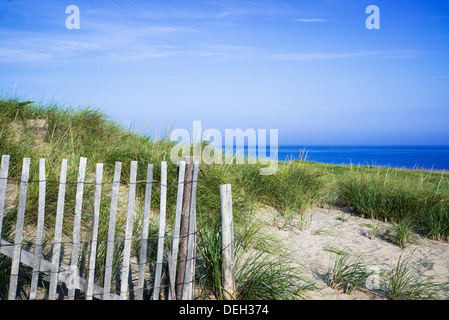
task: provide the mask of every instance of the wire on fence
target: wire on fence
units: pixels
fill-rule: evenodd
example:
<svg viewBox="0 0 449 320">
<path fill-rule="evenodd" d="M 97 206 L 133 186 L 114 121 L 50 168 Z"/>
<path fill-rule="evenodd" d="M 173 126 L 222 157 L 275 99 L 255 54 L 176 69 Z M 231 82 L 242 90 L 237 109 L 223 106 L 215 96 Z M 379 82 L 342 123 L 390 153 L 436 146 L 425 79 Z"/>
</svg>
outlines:
<svg viewBox="0 0 449 320">
<path fill-rule="evenodd" d="M 199 181 L 195 180 L 192 180 L 181 182 L 170 184 L 162 184 L 156 181 L 152 181 L 140 180 L 135 182 L 135 183 L 122 180 L 120 181 L 104 181 L 100 183 L 87 181 L 83 182 L 67 181 L 63 183 L 59 181 L 53 180 L 39 180 L 21 181 L 21 179 L 9 178 L 0 178 L 0 180 L 6 180 L 9 182 L 14 182 L 18 183 L 22 182 L 27 183 L 38 183 L 42 182 L 51 183 L 55 183 L 63 185 L 74 184 L 74 185 L 81 184 L 96 185 L 113 184 L 117 182 L 123 185 L 142 184 L 147 184 L 149 183 L 154 185 L 158 185 L 166 187 L 170 187 L 189 184 Z"/>
<path fill-rule="evenodd" d="M 96 284 L 94 279 L 99 276 L 94 273 L 104 271 L 97 268 L 96 263 L 96 257 L 98 254 L 97 248 L 98 244 L 113 243 L 124 243 L 123 257 L 118 260 L 123 259 L 121 270 L 120 272 L 114 262 L 114 270 L 119 271 L 122 275 L 119 280 L 117 276 L 115 282 L 121 282 L 121 288 L 113 291 L 115 296 L 120 295 L 120 299 L 126 298 L 126 294 L 132 294 L 136 291 L 134 286 L 123 285 L 128 282 L 128 271 L 132 277 L 135 271 L 131 270 L 130 266 L 139 266 L 139 282 L 137 286 L 138 295 L 141 300 L 142 281 L 141 268 L 143 264 L 148 264 L 148 268 L 158 271 L 153 279 L 154 292 L 159 294 L 159 290 L 168 288 L 169 286 L 159 281 L 161 276 L 160 272 L 163 265 L 165 265 L 163 273 L 163 277 L 170 277 L 170 271 L 166 271 L 171 257 L 161 258 L 160 253 L 164 254 L 164 240 L 167 236 L 165 231 L 166 188 L 171 187 L 178 187 L 178 191 L 183 190 L 183 186 L 193 183 L 192 192 L 192 197 L 196 196 L 196 185 L 198 178 L 198 164 L 195 162 L 194 173 L 194 178 L 188 181 L 184 181 L 182 174 L 178 176 L 179 181 L 171 184 L 167 184 L 166 175 L 166 163 L 162 162 L 165 166 L 162 172 L 161 182 L 153 181 L 152 176 L 152 166 L 148 165 L 147 179 L 136 181 L 136 172 L 137 174 L 136 162 L 132 162 L 130 178 L 131 181 L 121 180 L 114 175 L 114 181 L 102 181 L 102 171 L 97 168 L 96 181 L 84 181 L 84 168 L 82 172 L 80 164 L 80 176 L 82 173 L 82 178 L 78 177 L 78 181 L 66 181 L 67 169 L 67 160 L 61 171 L 61 181 L 45 180 L 45 167 L 42 175 L 40 167 L 40 175 L 38 180 L 27 180 L 29 176 L 27 171 L 23 173 L 21 178 L 7 178 L 7 166 L 3 167 L 3 158 L 2 161 L 2 192 L 6 194 L 6 187 L 8 182 L 21 184 L 19 204 L 26 198 L 27 185 L 35 183 L 44 184 L 52 183 L 60 185 L 60 192 L 58 195 L 58 210 L 56 218 L 55 230 L 55 237 L 53 241 L 43 245 L 53 251 L 51 260 L 48 258 L 50 253 L 42 255 L 42 239 L 39 244 L 28 241 L 22 237 L 23 225 L 16 225 L 16 233 L 21 236 L 15 238 L 14 243 L 1 239 L 0 244 L 0 251 L 8 257 L 11 257 L 14 265 L 19 265 L 22 263 L 34 269 L 31 273 L 29 268 L 25 268 L 25 273 L 36 274 L 43 272 L 50 277 L 50 287 L 46 289 L 49 294 L 49 299 L 55 299 L 56 289 L 57 284 L 59 287 L 58 281 L 65 282 L 67 286 L 70 284 L 70 279 L 77 281 L 83 281 L 83 290 L 89 299 L 98 294 L 98 290 L 104 290 Z M 79 228 L 74 227 L 74 236 L 77 229 L 78 235 L 75 241 L 75 238 L 64 241 L 61 237 L 65 196 L 65 185 L 75 185 L 79 186 L 88 185 L 94 185 L 97 187 L 94 199 L 94 207 L 96 214 L 92 222 L 91 238 L 79 239 Z M 115 237 L 113 241 L 108 237 L 108 239 L 98 239 L 98 224 L 99 220 L 98 213 L 99 207 L 98 200 L 101 196 L 101 186 L 108 184 L 116 185 L 118 184 L 131 186 L 128 197 L 128 210 L 126 232 L 125 237 Z M 159 236 L 149 236 L 146 234 L 132 236 L 134 203 L 135 193 L 135 185 L 146 185 L 150 195 L 151 195 L 151 185 L 157 185 L 161 186 L 161 217 L 164 212 L 164 219 L 160 218 L 159 232 Z M 140 241 L 142 246 L 146 243 L 157 243 L 157 260 L 149 252 L 141 251 L 141 255 L 131 253 L 131 243 Z M 76 255 L 75 259 L 79 258 L 84 259 L 83 265 L 78 266 L 77 262 L 73 260 L 73 253 L 69 263 L 70 246 L 78 248 L 79 244 L 85 248 L 81 256 Z M 189 238 L 189 244 L 192 239 L 197 239 L 196 224 L 191 231 L 192 227 L 191 225 L 187 234 L 178 235 L 174 234 L 173 239 L 174 243 L 180 239 Z M 178 262 L 185 262 L 192 263 L 193 260 L 192 270 L 195 274 L 195 255 L 191 256 L 190 253 L 183 258 L 179 257 Z M 46 199 L 41 195 L 45 193 L 45 188 L 43 192 L 39 188 L 39 211 L 39 217 L 43 212 L 46 202 L 40 203 Z M 104 274 L 105 291 L 106 297 L 103 295 L 106 300 L 109 296 L 110 288 L 106 292 L 106 284 L 108 280 L 111 284 L 111 279 L 107 280 Z M 82 203 L 82 188 L 80 194 L 77 187 L 77 192 L 76 199 L 77 203 Z M 185 286 L 196 281 L 194 279 L 186 279 L 182 282 Z M 17 289 L 17 280 L 15 285 L 10 288 L 10 297 Z M 73 299 L 73 292 L 74 288 L 72 284 L 69 290 L 69 298 Z M 108 244 L 105 264 L 108 269 L 109 249 Z M 117 208 L 111 208 L 110 217 L 115 217 Z M 143 218 L 144 222 L 142 228 L 149 228 L 145 223 L 149 217 L 147 213 L 147 219 L 144 214 Z M 20 276 L 18 272 L 11 270 L 11 278 Z M 144 280 L 147 289 L 151 289 L 150 280 Z M 145 205 L 151 203 L 151 197 L 147 200 L 147 194 L 145 197 Z M 81 215 L 81 208 L 77 213 L 75 209 L 75 219 Z M 190 213 L 196 214 L 193 205 L 190 209 Z M 130 260 L 130 257 L 137 257 L 137 263 Z M 78 276 L 80 269 L 85 279 Z M 35 254 L 31 253 L 32 247 L 35 247 Z M 3 210 L 0 222 L 2 224 L 3 214 Z M 22 216 L 25 209 L 22 205 Z M 37 247 L 39 247 L 39 253 L 36 253 Z M 115 203 L 115 207 L 118 199 L 114 199 Z M 193 198 L 192 203 L 195 204 L 195 199 Z M 155 246 L 150 251 L 155 251 Z M 33 285 L 30 290 L 33 291 Z M 12 298 L 15 299 L 15 293 Z M 205 176 L 204 172 L 200 172 Z M 170 256 L 170 253 L 165 253 Z"/>
</svg>

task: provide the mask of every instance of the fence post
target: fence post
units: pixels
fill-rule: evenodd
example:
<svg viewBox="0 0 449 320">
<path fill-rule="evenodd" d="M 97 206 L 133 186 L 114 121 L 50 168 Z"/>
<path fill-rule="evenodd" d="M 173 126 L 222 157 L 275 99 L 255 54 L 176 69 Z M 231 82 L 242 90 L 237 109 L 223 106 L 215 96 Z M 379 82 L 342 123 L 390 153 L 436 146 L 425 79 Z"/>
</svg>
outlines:
<svg viewBox="0 0 449 320">
<path fill-rule="evenodd" d="M 27 190 L 29 177 L 30 163 L 30 158 L 24 158 L 23 161 L 22 174 L 20 184 L 20 191 L 18 208 L 17 215 L 15 236 L 13 256 L 12 255 L 11 271 L 10 284 L 8 298 L 10 300 L 15 300 L 16 296 L 17 288 L 20 259 L 22 247 L 23 232 L 26 204 Z"/>
<path fill-rule="evenodd" d="M 158 239 L 158 245 L 156 265 L 155 275 L 154 279 L 153 300 L 159 300 L 161 277 L 162 271 L 163 255 L 165 236 L 166 210 L 167 183 L 167 164 L 164 160 L 161 164 L 161 185 L 160 208 L 159 226 Z"/>
<path fill-rule="evenodd" d="M 97 249 L 98 235 L 99 222 L 101 199 L 101 195 L 103 172 L 103 163 L 97 163 L 96 168 L 96 178 L 95 185 L 94 204 L 92 218 L 91 237 L 90 242 L 89 255 L 88 270 L 87 281 L 86 300 L 92 300 L 93 298 L 94 287 L 95 269 Z"/>
<path fill-rule="evenodd" d="M 235 278 L 234 243 L 233 220 L 231 187 L 230 183 L 225 185 L 220 185 L 220 200 L 221 206 L 222 228 L 222 254 L 223 258 L 222 271 L 224 294 L 225 299 L 235 299 Z"/>
<path fill-rule="evenodd" d="M 124 243 L 123 258 L 121 274 L 120 300 L 127 300 L 128 284 L 128 280 L 130 268 L 130 257 L 132 241 L 132 233 L 133 229 L 135 200 L 136 192 L 137 168 L 137 161 L 131 161 L 130 172 L 130 176 L 128 196 L 128 203 L 127 212 L 126 227 Z"/>
<path fill-rule="evenodd" d="M 115 167 L 114 171 L 113 184 L 111 194 L 111 205 L 110 210 L 108 232 L 108 236 L 106 254 L 105 268 L 104 285 L 104 290 L 103 299 L 108 301 L 111 297 L 111 283 L 113 263 L 113 254 L 115 238 L 116 219 L 120 181 L 122 162 L 115 162 Z"/>
<path fill-rule="evenodd" d="M 137 291 L 137 300 L 143 300 L 145 270 L 147 261 L 148 230 L 149 226 L 150 211 L 151 203 L 151 198 L 153 179 L 153 164 L 148 164 L 147 170 L 147 174 L 144 207 L 142 225 L 141 248 L 139 260 L 139 273 Z"/>
<path fill-rule="evenodd" d="M 36 241 L 36 247 L 34 253 L 34 260 L 32 278 L 31 283 L 30 296 L 30 300 L 36 300 L 38 282 L 40 266 L 41 265 L 42 253 L 43 240 L 44 226 L 45 204 L 46 184 L 45 163 L 45 159 L 39 159 L 39 193 L 38 216 L 37 228 Z"/>
<path fill-rule="evenodd" d="M 73 231 L 72 246 L 71 258 L 70 263 L 70 268 L 71 276 L 70 278 L 73 283 L 67 283 L 68 291 L 68 300 L 74 300 L 75 296 L 75 290 L 77 286 L 76 282 L 78 278 L 78 269 L 77 265 L 79 252 L 80 239 L 81 217 L 84 187 L 85 172 L 86 168 L 87 159 L 81 156 L 80 160 L 76 193 L 75 212 Z"/>
<path fill-rule="evenodd" d="M 6 203 L 7 183 L 9 167 L 10 157 L 9 155 L 2 155 L 1 165 L 0 172 L 0 249 L 1 251 L 2 241 L 2 233 L 3 219 L 5 208 Z"/>
<path fill-rule="evenodd" d="M 3 217 L 5 208 L 6 200 L 7 182 L 9 166 L 10 156 L 8 155 L 2 155 L 1 167 L 0 172 L 0 240 L 1 238 L 2 233 Z"/>
<path fill-rule="evenodd" d="M 184 300 L 193 300 L 194 288 L 195 257 L 196 235 L 196 194 L 198 174 L 199 166 L 199 162 L 195 159 L 192 181 L 191 200 L 190 204 L 189 227 L 188 241 L 187 256 L 185 272 L 183 289 L 182 298 Z"/>
<path fill-rule="evenodd" d="M 61 168 L 60 181 L 58 195 L 55 228 L 54 243 L 52 255 L 52 262 L 50 279 L 49 296 L 49 300 L 56 300 L 56 293 L 59 271 L 59 266 L 61 246 L 63 217 L 65 198 L 66 187 L 67 169 L 67 159 L 63 159 Z"/>
<path fill-rule="evenodd" d="M 171 258 L 169 258 L 169 281 L 170 283 L 168 300 L 175 300 L 176 298 L 175 281 L 176 283 L 176 272 L 178 259 L 178 255 L 180 235 L 181 216 L 182 210 L 183 198 L 185 183 L 185 173 L 186 165 L 185 161 L 180 161 L 179 166 L 177 195 L 176 208 L 173 239 Z"/>
<path fill-rule="evenodd" d="M 185 157 L 186 166 L 184 190 L 183 199 L 181 219 L 180 235 L 179 246 L 179 254 L 178 273 L 176 279 L 176 300 L 181 300 L 183 291 L 185 271 L 186 270 L 187 254 L 188 239 L 189 229 L 189 218 L 191 206 L 191 200 L 194 162 L 199 161 L 198 157 Z"/>
</svg>

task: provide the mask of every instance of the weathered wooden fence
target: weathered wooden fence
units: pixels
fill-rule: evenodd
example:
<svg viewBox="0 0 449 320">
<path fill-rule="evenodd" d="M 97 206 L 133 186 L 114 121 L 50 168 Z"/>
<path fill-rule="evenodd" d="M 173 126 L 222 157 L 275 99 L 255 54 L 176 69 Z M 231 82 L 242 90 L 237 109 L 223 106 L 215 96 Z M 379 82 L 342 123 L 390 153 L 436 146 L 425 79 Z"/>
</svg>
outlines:
<svg viewBox="0 0 449 320">
<path fill-rule="evenodd" d="M 164 253 L 166 230 L 167 184 L 167 162 L 161 162 L 160 182 L 153 182 L 153 164 L 147 165 L 147 176 L 145 181 L 137 181 L 137 162 L 131 161 L 128 185 L 128 199 L 125 229 L 120 256 L 121 265 L 119 272 L 115 272 L 118 267 L 114 260 L 117 249 L 116 229 L 118 205 L 122 163 L 115 162 L 113 182 L 103 182 L 103 163 L 96 164 L 94 187 L 93 207 L 88 241 L 81 241 L 80 236 L 82 227 L 83 199 L 85 185 L 89 183 L 85 181 L 87 158 L 80 158 L 73 219 L 73 234 L 70 241 L 71 252 L 69 261 L 62 261 L 63 227 L 67 177 L 67 159 L 63 159 L 60 174 L 51 257 L 47 261 L 43 256 L 43 240 L 45 231 L 46 183 L 45 159 L 39 159 L 39 181 L 33 181 L 39 184 L 37 218 L 35 229 L 34 253 L 27 249 L 23 242 L 24 223 L 27 205 L 27 194 L 30 172 L 30 158 L 23 159 L 21 178 L 19 184 L 17 212 L 13 243 L 4 240 L 2 236 L 3 219 L 6 213 L 6 200 L 10 159 L 9 155 L 3 155 L 1 160 L 0 179 L 0 253 L 11 258 L 11 268 L 8 291 L 8 299 L 15 300 L 17 296 L 21 265 L 32 269 L 31 283 L 29 285 L 29 299 L 40 299 L 45 292 L 48 299 L 53 300 L 62 298 L 73 300 L 76 292 L 83 293 L 85 299 L 123 300 L 133 298 L 139 299 L 150 298 L 155 300 L 163 298 L 189 300 L 194 298 L 195 273 L 196 219 L 196 195 L 199 165 L 196 157 L 188 157 L 179 163 L 177 184 L 172 185 L 177 187 L 176 210 L 173 229 L 172 249 Z M 225 275 L 225 284 L 231 299 L 233 294 L 233 241 L 232 228 L 232 204 L 229 184 L 222 191 L 222 212 L 224 240 L 223 245 L 223 259 L 230 267 L 222 267 Z M 95 283 L 96 263 L 99 239 L 100 209 L 102 186 L 106 183 L 112 183 L 105 258 L 103 269 L 103 283 Z M 150 270 L 147 259 L 148 254 L 150 211 L 153 185 L 160 186 L 160 205 L 156 260 L 153 269 L 152 296 L 145 295 L 144 291 L 149 286 Z M 140 253 L 133 259 L 138 261 L 133 272 L 138 274 L 136 288 L 131 295 L 129 290 L 132 254 L 133 230 L 135 215 L 136 186 L 139 182 L 145 184 L 143 213 L 141 218 Z M 85 261 L 87 268 L 81 275 L 79 263 L 83 245 L 87 247 Z M 162 286 L 161 282 L 164 275 L 168 277 L 168 297 L 161 295 Z M 45 275 L 48 280 L 46 289 L 39 292 L 40 275 Z M 120 288 L 113 291 L 111 285 L 113 277 L 120 278 Z M 163 267 L 165 258 L 168 271 Z"/>
</svg>

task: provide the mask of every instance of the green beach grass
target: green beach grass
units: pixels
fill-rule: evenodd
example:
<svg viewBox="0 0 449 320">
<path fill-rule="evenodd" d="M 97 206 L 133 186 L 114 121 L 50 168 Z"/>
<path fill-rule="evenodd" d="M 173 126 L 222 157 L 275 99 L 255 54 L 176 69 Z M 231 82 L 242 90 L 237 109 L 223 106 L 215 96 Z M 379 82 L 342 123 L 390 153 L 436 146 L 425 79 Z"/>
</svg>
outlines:
<svg viewBox="0 0 449 320">
<path fill-rule="evenodd" d="M 260 165 L 201 164 L 201 173 L 198 181 L 197 208 L 199 235 L 199 255 L 202 260 L 220 262 L 214 253 L 219 252 L 219 242 L 214 238 L 215 226 L 220 225 L 220 207 L 219 184 L 232 183 L 234 220 L 236 227 L 236 239 L 240 239 L 239 245 L 245 248 L 264 247 L 264 253 L 280 252 L 278 244 L 262 237 L 256 225 L 248 225 L 248 219 L 259 206 L 269 206 L 275 209 L 284 226 L 313 206 L 348 206 L 357 214 L 374 219 L 392 222 L 410 229 L 432 239 L 447 241 L 449 237 L 449 173 L 441 172 L 323 164 L 301 160 L 280 162 L 277 174 L 262 177 L 259 173 Z M 93 181 L 96 163 L 104 163 L 104 181 L 112 181 L 115 161 L 123 162 L 122 180 L 128 180 L 130 161 L 139 161 L 137 180 L 146 180 L 146 164 L 154 163 L 154 181 L 160 181 L 160 161 L 168 161 L 168 184 L 176 183 L 176 165 L 170 162 L 170 151 L 174 144 L 166 137 L 151 137 L 138 132 L 130 131 L 97 109 L 66 107 L 54 104 L 44 105 L 8 98 L 0 98 L 0 153 L 11 155 L 10 178 L 17 180 L 20 176 L 22 160 L 25 156 L 31 159 L 30 181 L 38 181 L 38 158 L 46 158 L 47 181 L 59 181 L 59 172 L 62 158 L 68 159 L 68 181 L 76 181 L 80 156 L 88 159 L 86 181 Z M 236 272 L 247 282 L 240 284 L 239 298 L 292 299 L 304 297 L 309 286 L 294 286 L 301 277 L 290 269 L 288 255 L 282 255 L 282 263 L 273 265 L 271 260 L 256 252 L 249 260 L 241 263 L 242 268 Z M 46 212 L 46 224 L 48 231 L 44 240 L 44 256 L 50 254 L 59 183 L 47 183 Z M 208 294 L 220 299 L 222 295 L 219 283 L 221 269 L 215 266 L 205 271 L 201 278 L 201 285 L 209 286 Z M 67 237 L 71 237 L 76 186 L 67 186 L 63 234 Z M 26 224 L 35 224 L 37 220 L 38 184 L 30 182 L 28 191 Z M 168 233 L 173 223 L 177 188 L 168 188 L 167 201 Z M 3 223 L 3 238 L 9 239 L 15 223 L 16 206 L 6 214 Z M 107 221 L 110 202 L 110 189 L 105 185 L 102 201 L 100 219 Z M 158 188 L 153 188 L 152 209 L 157 213 L 160 195 Z M 100 224 L 99 243 L 107 238 L 107 227 Z M 86 185 L 84 199 L 93 199 L 93 186 Z M 102 258 L 98 260 L 96 280 L 101 282 Z M 83 216 L 82 226 L 87 230 L 90 224 L 90 216 Z M 85 200 L 83 212 L 91 212 L 92 201 Z M 117 232 L 123 232 L 124 218 L 117 221 Z M 143 186 L 138 186 L 138 199 L 144 196 Z M 157 226 L 153 225 L 149 233 L 157 237 Z M 134 233 L 137 237 L 140 232 L 137 220 Z M 3 259 L 0 268 L 6 268 L 9 262 Z M 138 200 L 137 213 L 142 212 L 142 205 Z M 283 287 L 275 278 L 289 284 Z M 105 248 L 100 246 L 99 255 L 104 254 Z M 138 252 L 138 242 L 132 248 Z M 254 282 L 249 279 L 253 274 Z"/>
</svg>

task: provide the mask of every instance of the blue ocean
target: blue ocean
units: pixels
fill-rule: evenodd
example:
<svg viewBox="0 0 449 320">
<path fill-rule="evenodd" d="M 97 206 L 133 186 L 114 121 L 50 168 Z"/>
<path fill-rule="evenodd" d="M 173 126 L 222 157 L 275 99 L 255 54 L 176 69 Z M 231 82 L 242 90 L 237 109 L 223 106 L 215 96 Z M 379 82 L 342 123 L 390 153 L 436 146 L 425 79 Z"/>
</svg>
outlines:
<svg viewBox="0 0 449 320">
<path fill-rule="evenodd" d="M 277 160 L 282 161 L 295 160 L 304 159 L 308 161 L 333 164 L 337 164 L 375 166 L 395 168 L 417 169 L 428 170 L 449 170 L 449 146 L 302 146 L 287 145 L 278 147 Z M 269 154 L 269 149 L 267 146 L 266 157 L 259 155 L 265 158 L 275 159 L 274 154 Z M 244 147 L 245 156 L 248 156 L 248 147 Z M 250 148 L 254 155 L 258 149 Z M 234 153 L 243 154 L 237 150 L 234 146 Z"/>
<path fill-rule="evenodd" d="M 436 170 L 449 170 L 449 146 L 281 146 L 278 151 L 278 160 L 282 161 L 289 160 L 297 160 L 301 158 L 310 161 L 333 164 L 373 165 L 385 167 L 415 169 Z"/>
</svg>

